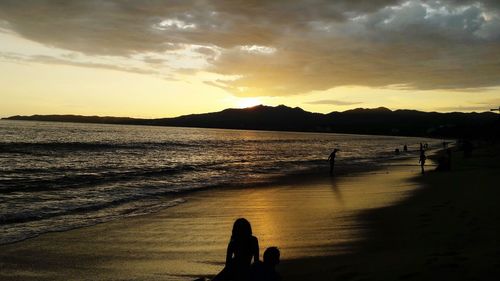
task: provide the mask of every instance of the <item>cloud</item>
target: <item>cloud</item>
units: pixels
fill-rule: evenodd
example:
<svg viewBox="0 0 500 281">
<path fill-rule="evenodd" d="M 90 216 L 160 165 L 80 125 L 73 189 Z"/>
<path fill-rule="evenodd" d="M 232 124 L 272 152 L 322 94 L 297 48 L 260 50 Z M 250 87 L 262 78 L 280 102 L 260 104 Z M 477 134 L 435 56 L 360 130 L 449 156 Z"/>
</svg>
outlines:
<svg viewBox="0 0 500 281">
<path fill-rule="evenodd" d="M 22 62 L 32 62 L 45 64 L 68 65 L 72 66 L 85 67 L 105 69 L 143 74 L 159 74 L 157 71 L 149 70 L 143 68 L 123 65 L 115 65 L 107 63 L 91 62 L 78 61 L 74 60 L 70 55 L 67 59 L 53 56 L 38 55 L 30 56 L 21 56 L 23 55 L 4 53 L 0 52 L 0 59 L 7 61 Z"/>
<path fill-rule="evenodd" d="M 346 101 L 329 99 L 325 99 L 323 100 L 318 100 L 314 101 L 306 102 L 307 104 L 324 105 L 333 105 L 344 106 L 360 104 L 363 102 Z"/>
<path fill-rule="evenodd" d="M 482 102 L 473 102 L 468 105 L 441 107 L 437 108 L 437 110 L 442 111 L 458 111 L 456 112 L 465 111 L 475 111 L 479 112 L 490 111 L 490 109 L 497 109 L 500 104 L 500 98 L 495 98 L 497 99 L 492 99 L 486 100 Z"/>
<path fill-rule="evenodd" d="M 455 112 L 472 111 L 481 112 L 488 111 L 491 109 L 485 106 L 453 106 L 451 107 L 440 107 L 436 109 L 439 111 L 451 111 Z"/>
<path fill-rule="evenodd" d="M 8 30 L 30 40 L 60 49 L 82 53 L 88 56 L 111 56 L 134 60 L 140 57 L 152 66 L 167 68 L 171 71 L 208 71 L 225 76 L 236 76 L 240 78 L 222 81 L 210 80 L 206 82 L 241 96 L 285 96 L 349 85 L 384 87 L 396 85 L 410 89 L 453 89 L 460 90 L 500 86 L 500 1 L 486 0 L 479 1 L 465 0 L 344 0 L 332 1 L 322 0 L 258 1 L 237 0 L 217 1 L 144 1 L 92 0 L 80 1 L 2 0 L 0 4 L 0 16 L 1 30 Z"/>
</svg>

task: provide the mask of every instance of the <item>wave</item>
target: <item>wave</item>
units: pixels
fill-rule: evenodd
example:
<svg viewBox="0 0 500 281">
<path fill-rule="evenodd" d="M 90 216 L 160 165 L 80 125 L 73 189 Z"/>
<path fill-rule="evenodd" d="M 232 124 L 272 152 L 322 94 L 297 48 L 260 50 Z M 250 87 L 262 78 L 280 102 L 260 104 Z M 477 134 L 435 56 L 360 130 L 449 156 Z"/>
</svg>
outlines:
<svg viewBox="0 0 500 281">
<path fill-rule="evenodd" d="M 64 231 L 82 227 L 89 226 L 125 217 L 133 217 L 157 212 L 163 209 L 176 206 L 187 202 L 183 197 L 171 200 L 158 200 L 154 202 L 141 201 L 134 204 L 121 204 L 108 207 L 109 211 L 105 214 L 92 215 L 92 212 L 99 212 L 100 208 L 95 210 L 91 209 L 85 210 L 81 212 L 74 212 L 62 214 L 58 216 L 46 217 L 34 220 L 26 220 L 20 219 L 14 224 L 8 224 L 0 223 L 0 233 L 3 233 L 0 237 L 0 245 L 5 244 L 14 243 L 38 236 L 45 233 Z"/>
<path fill-rule="evenodd" d="M 240 184 L 232 178 L 241 177 L 264 176 L 268 174 L 274 178 L 276 174 L 284 176 L 290 174 L 308 172 L 312 173 L 317 172 L 328 166 L 326 159 L 292 159 L 257 161 L 246 159 L 234 159 L 230 160 L 207 161 L 194 164 L 182 164 L 160 167 L 127 168 L 115 167 L 95 167 L 79 168 L 63 166 L 42 168 L 22 168 L 4 169 L 0 178 L 0 195 L 15 192 L 36 192 L 72 189 L 99 186 L 122 183 L 145 183 L 163 179 L 167 184 L 173 181 L 173 176 L 182 177 L 186 179 L 198 179 L 203 187 L 216 184 L 222 184 L 229 181 L 236 185 Z M 358 157 L 342 158 L 337 161 L 347 168 L 365 165 L 369 168 L 376 165 L 383 160 L 391 159 L 398 156 L 386 154 L 372 158 Z"/>
<path fill-rule="evenodd" d="M 192 165 L 179 165 L 172 167 L 165 167 L 151 168 L 146 170 L 140 169 L 125 171 L 114 171 L 98 172 L 75 170 L 71 173 L 65 173 L 68 171 L 53 171 L 50 169 L 34 169 L 39 174 L 34 174 L 32 169 L 23 170 L 17 169 L 10 171 L 4 171 L 0 183 L 0 193 L 4 193 L 24 191 L 41 191 L 85 187 L 112 183 L 127 182 L 134 180 L 149 179 L 160 176 L 169 176 L 178 173 L 195 170 L 197 168 Z M 30 175 L 19 176 L 23 174 L 28 174 Z"/>
<path fill-rule="evenodd" d="M 13 153 L 20 154 L 43 155 L 48 152 L 67 152 L 90 151 L 102 151 L 125 150 L 136 150 L 160 148 L 163 149 L 167 148 L 190 147 L 197 145 L 183 142 L 167 141 L 162 142 L 141 142 L 123 143 L 101 142 L 32 142 L 0 142 L 0 153 L 11 154 Z"/>
<path fill-rule="evenodd" d="M 84 214 L 86 213 L 99 211 L 125 205 L 132 202 L 136 203 L 142 200 L 147 202 L 149 199 L 153 199 L 159 196 L 168 194 L 170 192 L 164 192 L 163 194 L 159 193 L 155 194 L 155 196 L 142 195 L 138 194 L 129 197 L 117 199 L 111 201 L 91 204 L 86 204 L 80 203 L 80 205 L 67 204 L 64 209 L 53 210 L 45 211 L 39 209 L 31 211 L 27 210 L 23 212 L 16 212 L 0 214 L 0 225 L 23 223 L 57 217 L 70 215 L 80 213 Z M 128 210 L 127 213 L 133 212 L 132 210 Z"/>
</svg>

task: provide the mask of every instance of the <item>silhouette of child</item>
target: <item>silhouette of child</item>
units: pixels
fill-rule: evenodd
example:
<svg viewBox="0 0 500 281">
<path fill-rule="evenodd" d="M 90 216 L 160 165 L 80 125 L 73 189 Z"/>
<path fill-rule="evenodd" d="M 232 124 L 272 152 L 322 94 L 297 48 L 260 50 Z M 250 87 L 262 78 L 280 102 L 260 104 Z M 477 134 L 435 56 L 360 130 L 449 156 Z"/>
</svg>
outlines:
<svg viewBox="0 0 500 281">
<path fill-rule="evenodd" d="M 232 235 L 229 243 L 227 249 L 225 268 L 216 276 L 212 279 L 213 281 L 228 280 L 234 280 L 238 281 L 243 280 L 250 280 L 250 272 L 252 257 L 255 263 L 259 261 L 259 250 L 258 239 L 252 235 L 251 225 L 245 218 L 239 218 L 234 223 L 232 231 Z"/>
<path fill-rule="evenodd" d="M 280 256 L 280 250 L 276 247 L 268 247 L 264 253 L 263 258 L 263 262 L 254 263 L 252 268 L 251 281 L 281 281 L 281 276 L 276 271 L 275 267 L 279 264 Z"/>
</svg>

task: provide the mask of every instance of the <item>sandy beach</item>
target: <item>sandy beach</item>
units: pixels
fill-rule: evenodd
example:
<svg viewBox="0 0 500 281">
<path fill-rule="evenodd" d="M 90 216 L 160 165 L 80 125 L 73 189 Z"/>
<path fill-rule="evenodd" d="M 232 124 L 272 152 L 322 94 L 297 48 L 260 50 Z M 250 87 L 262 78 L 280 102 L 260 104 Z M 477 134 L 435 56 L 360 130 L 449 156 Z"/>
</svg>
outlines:
<svg viewBox="0 0 500 281">
<path fill-rule="evenodd" d="M 278 246 L 282 252 L 282 263 L 278 266 L 284 280 L 449 280 L 484 280 L 488 276 L 499 273 L 498 237 L 500 220 L 497 201 L 499 191 L 493 184 L 497 181 L 499 168 L 495 149 L 489 151 L 477 151 L 472 159 L 463 159 L 458 152 L 454 154 L 453 171 L 440 173 L 433 172 L 420 177 L 416 160 L 393 163 L 378 171 L 354 174 L 331 179 L 327 177 L 307 177 L 279 185 L 240 189 L 213 189 L 181 196 L 185 203 L 153 214 L 124 219 L 64 232 L 46 234 L 17 243 L 0 246 L 0 280 L 190 280 L 202 276 L 210 277 L 222 269 L 233 220 L 245 216 L 252 224 L 254 235 L 259 238 L 261 254 L 267 246 Z"/>
<path fill-rule="evenodd" d="M 358 216 L 360 224 L 364 226 L 364 238 L 349 245 L 352 253 L 327 257 L 293 260 L 280 265 L 286 280 L 302 280 L 306 277 L 312 280 L 490 280 L 498 280 L 500 275 L 500 248 L 498 236 L 500 232 L 500 214 L 498 200 L 500 193 L 498 182 L 500 169 L 499 160 L 499 145 L 489 146 L 476 150 L 471 158 L 465 159 L 461 151 L 454 152 L 452 158 L 452 171 L 444 172 L 432 172 L 409 179 L 419 186 L 410 196 L 394 205 L 366 211 Z"/>
</svg>

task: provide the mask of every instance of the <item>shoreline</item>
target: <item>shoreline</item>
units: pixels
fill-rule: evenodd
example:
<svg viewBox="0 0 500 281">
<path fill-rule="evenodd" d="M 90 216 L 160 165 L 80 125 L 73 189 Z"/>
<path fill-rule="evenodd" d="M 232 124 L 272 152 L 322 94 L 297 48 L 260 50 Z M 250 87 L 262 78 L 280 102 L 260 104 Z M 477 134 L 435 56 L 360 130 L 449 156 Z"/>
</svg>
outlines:
<svg viewBox="0 0 500 281">
<path fill-rule="evenodd" d="M 128 214 L 113 218 L 105 218 L 101 220 L 85 222 L 75 226 L 60 226 L 59 229 L 42 231 L 43 232 L 29 234 L 26 237 L 11 239 L 7 242 L 0 243 L 0 246 L 14 244 L 38 237 L 45 234 L 69 231 L 115 221 L 117 220 L 146 215 L 151 215 L 166 209 L 182 205 L 185 197 L 196 196 L 197 193 L 202 192 L 233 190 L 252 188 L 265 188 L 270 186 L 297 185 L 306 185 L 311 182 L 317 182 L 322 180 L 329 179 L 328 174 L 328 162 L 325 158 L 324 165 L 319 165 L 314 168 L 309 168 L 294 172 L 271 176 L 258 180 L 251 180 L 243 183 L 218 185 L 192 189 L 183 190 L 165 195 L 159 200 L 158 207 L 151 211 L 145 213 L 140 210 L 133 210 Z M 383 157 L 380 163 L 372 162 L 368 162 L 363 165 L 358 163 L 356 164 L 349 163 L 349 159 L 337 161 L 335 178 L 348 177 L 380 171 L 392 166 L 404 165 L 412 159 L 418 156 L 414 150 L 413 151 L 403 152 L 399 155 L 393 155 L 389 154 Z M 428 152 L 435 153 L 436 149 L 432 147 Z M 418 166 L 416 164 L 407 166 Z"/>
<path fill-rule="evenodd" d="M 500 146 L 496 145 L 475 150 L 472 157 L 467 159 L 462 156 L 462 152 L 454 151 L 452 159 L 452 170 L 444 172 L 432 171 L 409 179 L 422 187 L 415 190 L 405 199 L 393 205 L 362 212 L 357 216 L 364 230 L 363 239 L 346 245 L 354 251 L 350 253 L 334 253 L 328 257 L 315 257 L 284 261 L 279 267 L 284 280 L 303 280 L 307 277 L 315 281 L 327 277 L 333 280 L 497 280 L 500 276 L 500 241 L 497 237 L 500 232 L 500 208 L 496 202 L 500 195 L 497 185 L 500 167 L 498 163 Z"/>
<path fill-rule="evenodd" d="M 408 190 L 416 189 L 416 184 L 403 182 L 410 175 L 418 172 L 418 167 L 389 165 L 375 171 L 347 175 L 335 178 L 323 177 L 301 177 L 299 181 L 252 188 L 214 189 L 195 192 L 186 196 L 186 203 L 148 215 L 132 217 L 62 232 L 47 233 L 34 238 L 7 245 L 0 245 L 0 258 L 3 271 L 2 280 L 62 280 L 66 279 L 85 280 L 77 277 L 90 272 L 95 280 L 116 280 L 116 275 L 125 280 L 188 280 L 192 277 L 214 275 L 221 269 L 228 237 L 233 220 L 238 217 L 248 217 L 259 239 L 262 253 L 266 247 L 276 245 L 283 250 L 283 259 L 320 255 L 324 256 L 343 250 L 343 242 L 361 239 L 359 226 L 353 218 L 360 209 L 381 207 L 405 197 Z M 388 180 L 395 183 L 395 187 L 386 187 Z"/>
</svg>

